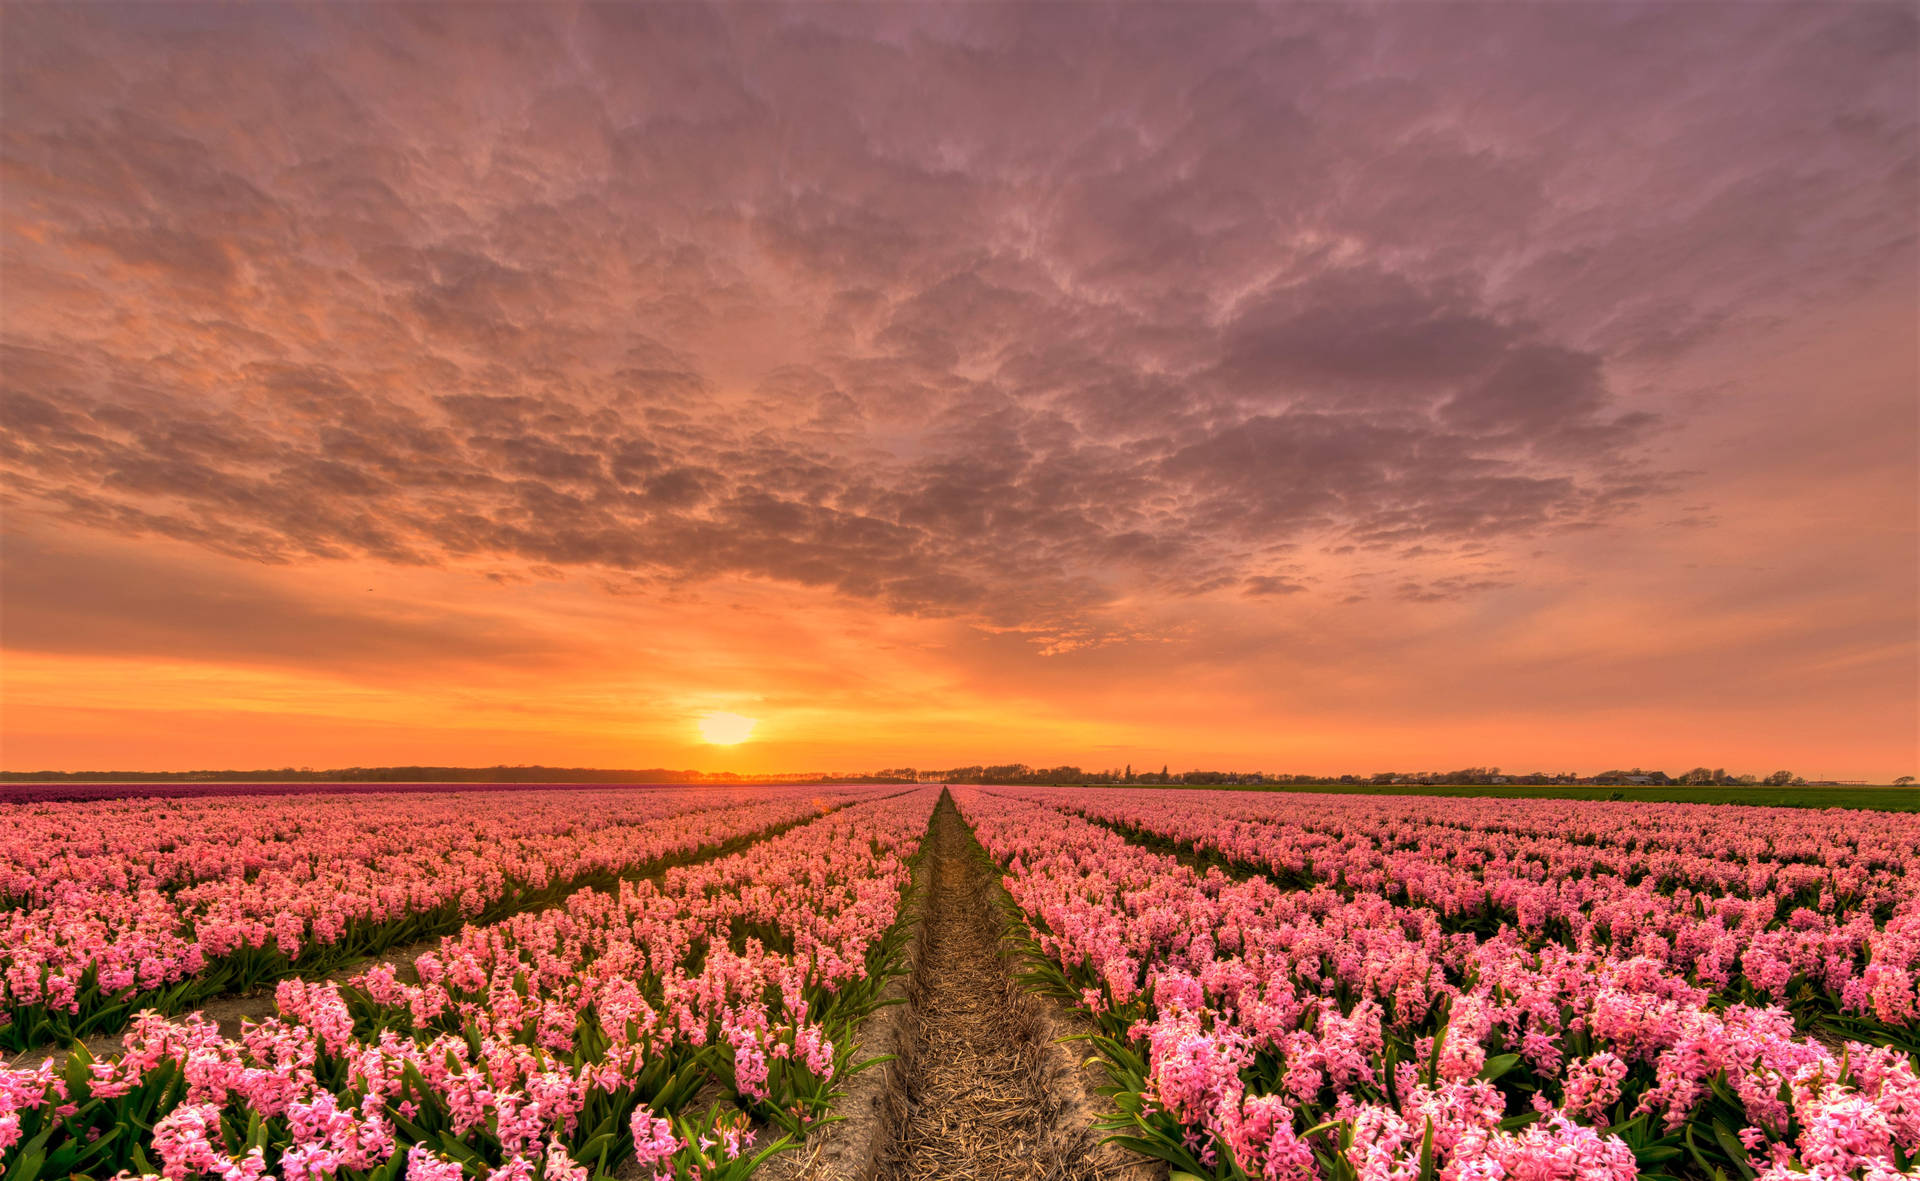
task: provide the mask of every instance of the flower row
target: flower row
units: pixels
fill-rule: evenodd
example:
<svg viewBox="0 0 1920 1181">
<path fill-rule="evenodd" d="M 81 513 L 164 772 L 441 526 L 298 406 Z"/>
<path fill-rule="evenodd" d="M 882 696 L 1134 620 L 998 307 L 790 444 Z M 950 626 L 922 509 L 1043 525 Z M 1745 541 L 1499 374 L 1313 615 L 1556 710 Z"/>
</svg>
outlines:
<svg viewBox="0 0 1920 1181">
<path fill-rule="evenodd" d="M 1656 959 L 1624 949 L 1529 943 L 1507 928 L 1487 935 L 1444 928 L 1433 911 L 1362 892 L 1284 889 L 1269 878 L 1204 874 L 1073 813 L 1083 801 L 1048 793 L 955 789 L 956 800 L 1003 876 L 1042 975 L 1097 1019 L 1120 1110 L 1115 1124 L 1133 1144 L 1200 1176 L 1340 1179 L 1619 1178 L 1642 1176 L 1888 1178 L 1904 1175 L 1920 1152 L 1920 1080 L 1908 1055 L 1853 1041 L 1836 1050 L 1796 1034 L 1784 1009 L 1719 1002 Z"/>
<path fill-rule="evenodd" d="M 1350 896 L 1376 895 L 1434 912 L 1446 929 L 1491 933 L 1508 927 L 1535 944 L 1552 938 L 1574 949 L 1603 948 L 1647 956 L 1729 998 L 1793 1004 L 1803 1025 L 1815 1019 L 1849 1032 L 1914 1031 L 1920 1019 L 1920 816 L 1863 813 L 1677 805 L 1618 804 L 1624 815 L 1608 819 L 1607 808 L 1581 805 L 1581 819 L 1570 818 L 1564 801 L 1408 800 L 1405 826 L 1386 828 L 1379 799 L 1309 795 L 1061 791 L 1035 794 L 1093 819 L 1264 873 L 1287 885 L 1332 887 Z M 1808 845 L 1807 827 L 1832 835 L 1832 846 L 1816 857 Z"/>
<path fill-rule="evenodd" d="M 647 1176 L 740 1177 L 821 1117 L 851 1071 L 852 1025 L 876 1004 L 904 941 L 898 915 L 935 793 L 918 790 L 858 802 L 730 856 L 670 870 L 659 878 L 578 892 L 553 909 L 466 927 L 418 960 L 409 980 L 381 965 L 340 986 L 285 979 L 277 988 L 278 1014 L 227 1039 L 197 1013 L 177 1022 L 149 1012 L 137 1021 L 119 1058 L 94 1064 L 83 1057 L 0 1075 L 0 1165 L 59 1174 L 229 1178 L 575 1181 L 605 1177 L 631 1157 Z M 715 1086 L 727 1101 L 698 1112 L 694 1096 Z"/>
<path fill-rule="evenodd" d="M 0 911 L 0 1045 L 15 1049 L 119 1027 L 143 1006 L 178 1012 L 207 996 L 271 981 L 291 973 L 320 974 L 352 960 L 455 928 L 468 920 L 550 903 L 581 886 L 648 871 L 812 817 L 855 796 L 844 790 L 699 788 L 564 792 L 394 794 L 337 800 L 312 797 L 123 801 L 23 807 L 0 816 L 0 875 L 13 905 Z"/>
</svg>

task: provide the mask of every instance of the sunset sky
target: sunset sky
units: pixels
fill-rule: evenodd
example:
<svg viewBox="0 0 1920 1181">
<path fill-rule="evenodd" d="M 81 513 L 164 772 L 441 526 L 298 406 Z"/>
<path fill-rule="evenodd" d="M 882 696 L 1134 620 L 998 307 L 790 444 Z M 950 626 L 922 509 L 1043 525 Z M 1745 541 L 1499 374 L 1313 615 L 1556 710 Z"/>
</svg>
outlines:
<svg viewBox="0 0 1920 1181">
<path fill-rule="evenodd" d="M 0 767 L 10 770 L 526 763 L 760 771 L 1009 761 L 1335 772 L 1496 764 L 1511 770 L 1711 766 L 1881 781 L 1920 770 L 1920 306 L 1916 16 L 1912 5 L 893 6 L 176 6 L 5 6 L 0 124 L 0 377 L 5 403 Z M 747 742 L 709 746 L 700 719 L 721 712 L 756 721 Z"/>
</svg>

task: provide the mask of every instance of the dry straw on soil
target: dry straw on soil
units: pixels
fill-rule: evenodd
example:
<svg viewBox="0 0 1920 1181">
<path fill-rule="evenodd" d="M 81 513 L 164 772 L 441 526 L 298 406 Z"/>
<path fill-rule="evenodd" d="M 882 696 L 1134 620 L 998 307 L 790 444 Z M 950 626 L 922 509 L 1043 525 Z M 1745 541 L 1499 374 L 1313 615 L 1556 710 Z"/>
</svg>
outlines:
<svg viewBox="0 0 1920 1181">
<path fill-rule="evenodd" d="M 1144 1181 L 1165 1174 L 1162 1168 L 1116 1149 L 1099 1146 L 1090 1125 L 1100 1109 L 1075 1053 L 1056 1039 L 1078 1031 L 1052 1002 L 1021 989 L 1003 945 L 1003 892 L 951 801 L 944 798 L 935 813 L 918 891 L 918 926 L 903 1006 L 881 1010 L 867 1023 L 874 1028 L 872 1053 L 896 1052 L 896 1060 L 857 1078 L 840 1109 L 850 1120 L 830 1126 L 801 1149 L 771 1163 L 766 1174 L 784 1181 L 919 1181 L 936 1178 L 1054 1181 Z"/>
</svg>

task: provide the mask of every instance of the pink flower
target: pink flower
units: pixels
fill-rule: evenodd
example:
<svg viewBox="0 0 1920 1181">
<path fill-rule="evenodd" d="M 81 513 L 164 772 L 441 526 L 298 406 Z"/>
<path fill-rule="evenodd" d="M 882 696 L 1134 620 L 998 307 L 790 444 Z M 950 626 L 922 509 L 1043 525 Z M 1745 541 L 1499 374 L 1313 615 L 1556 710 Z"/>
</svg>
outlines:
<svg viewBox="0 0 1920 1181">
<path fill-rule="evenodd" d="M 408 1151 L 405 1181 L 464 1181 L 464 1171 L 461 1165 L 438 1156 L 422 1145 L 416 1143 Z"/>
<path fill-rule="evenodd" d="M 671 1177 L 670 1161 L 682 1146 L 674 1134 L 672 1124 L 667 1120 L 656 1117 L 648 1108 L 641 1106 L 630 1117 L 630 1130 L 634 1141 L 636 1162 L 644 1169 L 651 1168 L 655 1178 Z"/>
</svg>

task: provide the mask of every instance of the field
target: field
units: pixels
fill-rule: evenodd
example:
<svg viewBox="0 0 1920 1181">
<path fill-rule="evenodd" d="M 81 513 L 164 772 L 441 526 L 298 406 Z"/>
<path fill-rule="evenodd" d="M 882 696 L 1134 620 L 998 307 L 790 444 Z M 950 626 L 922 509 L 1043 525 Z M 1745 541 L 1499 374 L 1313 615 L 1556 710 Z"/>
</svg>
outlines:
<svg viewBox="0 0 1920 1181">
<path fill-rule="evenodd" d="M 1920 817 L 1904 813 L 1627 801 L 1109 788 L 879 787 L 604 788 L 207 794 L 0 803 L 0 1046 L 0 1166 L 9 1180 L 112 1177 L 543 1181 L 683 1177 L 1319 1178 L 1328 1181 L 1775 1181 L 1912 1177 L 1920 1145 Z"/>
</svg>

